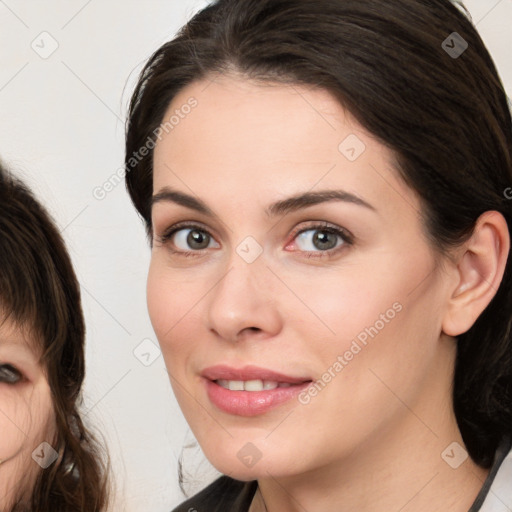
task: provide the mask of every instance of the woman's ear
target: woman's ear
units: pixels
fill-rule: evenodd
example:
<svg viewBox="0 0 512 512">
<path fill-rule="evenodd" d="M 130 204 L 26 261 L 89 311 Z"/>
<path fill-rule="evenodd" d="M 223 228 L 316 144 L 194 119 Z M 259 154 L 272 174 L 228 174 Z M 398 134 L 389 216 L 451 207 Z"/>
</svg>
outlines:
<svg viewBox="0 0 512 512">
<path fill-rule="evenodd" d="M 458 274 L 445 314 L 442 325 L 443 333 L 454 337 L 468 331 L 496 294 L 504 274 L 510 246 L 510 238 L 507 224 L 502 214 L 496 211 L 488 211 L 479 216 L 472 236 L 462 247 L 458 257 L 457 266 L 455 270 Z"/>
</svg>

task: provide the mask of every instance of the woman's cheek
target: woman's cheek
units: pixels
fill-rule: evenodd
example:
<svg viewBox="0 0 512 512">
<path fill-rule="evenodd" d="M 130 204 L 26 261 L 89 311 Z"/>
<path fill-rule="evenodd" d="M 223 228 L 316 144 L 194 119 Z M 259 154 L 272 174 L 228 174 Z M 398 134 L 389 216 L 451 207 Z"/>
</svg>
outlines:
<svg viewBox="0 0 512 512">
<path fill-rule="evenodd" d="M 198 303 L 208 289 L 201 278 L 195 277 L 186 280 L 180 276 L 180 272 L 168 268 L 161 262 L 161 255 L 152 258 L 148 274 L 146 292 L 148 312 L 154 331 L 161 346 L 164 351 L 170 341 L 179 345 L 181 338 L 175 335 L 185 324 L 190 326 L 190 318 L 198 311 Z"/>
<path fill-rule="evenodd" d="M 173 308 L 169 307 L 168 300 L 170 298 L 165 285 L 162 284 L 162 280 L 165 279 L 152 260 L 149 270 L 147 282 L 147 303 L 148 311 L 153 328 L 160 342 L 162 341 L 162 337 L 166 330 L 170 329 L 172 325 Z"/>
<path fill-rule="evenodd" d="M 29 435 L 34 421 L 37 421 L 37 417 L 31 414 L 30 407 L 19 387 L 3 383 L 0 384 L 0 460 L 5 462 L 14 457 L 21 451 L 29 440 Z"/>
<path fill-rule="evenodd" d="M 381 312 L 382 304 L 385 300 L 382 293 L 376 293 L 374 288 L 372 294 L 368 293 L 363 282 L 355 283 L 348 276 L 341 276 L 326 276 L 329 278 L 317 279 L 316 284 L 312 287 L 310 282 L 303 285 L 300 296 L 305 297 L 305 302 L 318 319 L 317 323 L 312 316 L 310 324 L 322 337 L 332 335 L 339 339 L 351 338 L 364 328 L 366 324 Z"/>
</svg>

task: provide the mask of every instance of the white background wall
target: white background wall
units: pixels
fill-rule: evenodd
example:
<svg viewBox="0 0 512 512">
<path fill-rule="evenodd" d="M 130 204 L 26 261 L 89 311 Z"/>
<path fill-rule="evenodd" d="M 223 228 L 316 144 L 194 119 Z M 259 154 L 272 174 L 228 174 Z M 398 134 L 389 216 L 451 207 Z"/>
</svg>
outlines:
<svg viewBox="0 0 512 512">
<path fill-rule="evenodd" d="M 142 224 L 134 212 L 122 182 L 100 201 L 93 196 L 93 190 L 122 168 L 124 125 L 127 103 L 141 64 L 207 1 L 197 0 L 0 0 L 0 157 L 30 184 L 54 215 L 64 234 L 80 280 L 88 329 L 85 404 L 89 419 L 107 437 L 120 498 L 115 510 L 131 512 L 168 512 L 183 499 L 177 484 L 177 461 L 184 443 L 192 438 L 172 394 L 161 356 L 145 367 L 132 352 L 145 339 L 156 341 L 147 314 L 145 300 L 145 282 L 149 253 Z M 467 0 L 466 5 L 497 64 L 508 94 L 512 98 L 512 0 Z M 51 56 L 43 58 L 32 48 L 31 44 L 41 53 L 59 45 Z"/>
</svg>

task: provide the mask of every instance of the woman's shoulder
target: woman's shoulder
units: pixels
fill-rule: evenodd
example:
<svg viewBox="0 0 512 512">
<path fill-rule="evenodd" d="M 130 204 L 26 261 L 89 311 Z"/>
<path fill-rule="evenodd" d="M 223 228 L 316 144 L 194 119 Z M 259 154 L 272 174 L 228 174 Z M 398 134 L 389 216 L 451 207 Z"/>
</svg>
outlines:
<svg viewBox="0 0 512 512">
<path fill-rule="evenodd" d="M 172 512 L 224 512 L 228 510 L 231 512 L 247 512 L 257 489 L 257 481 L 253 481 L 245 482 L 233 479 L 227 476 L 223 475 L 197 494 L 188 499 L 173 510 Z"/>
</svg>

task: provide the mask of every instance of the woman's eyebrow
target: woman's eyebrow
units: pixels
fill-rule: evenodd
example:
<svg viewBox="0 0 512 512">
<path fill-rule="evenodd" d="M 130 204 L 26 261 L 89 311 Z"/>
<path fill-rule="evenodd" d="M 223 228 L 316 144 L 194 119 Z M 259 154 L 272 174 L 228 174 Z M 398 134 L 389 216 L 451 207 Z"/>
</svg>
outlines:
<svg viewBox="0 0 512 512">
<path fill-rule="evenodd" d="M 265 213 L 271 217 L 282 215 L 324 202 L 339 201 L 350 203 L 367 208 L 373 211 L 377 212 L 376 208 L 360 197 L 356 195 L 343 190 L 325 190 L 321 191 L 301 193 L 290 197 L 286 199 L 278 201 L 272 204 L 267 208 Z"/>
<path fill-rule="evenodd" d="M 301 193 L 273 203 L 266 208 L 265 212 L 267 216 L 272 217 L 282 215 L 324 202 L 335 201 L 340 201 L 350 203 L 367 208 L 377 213 L 376 208 L 358 196 L 343 190 L 325 190 L 323 191 Z M 216 217 L 212 210 L 201 200 L 195 197 L 166 186 L 160 189 L 158 193 L 152 196 L 151 201 L 151 207 L 160 202 L 172 202 L 206 215 L 212 217 Z"/>
</svg>

